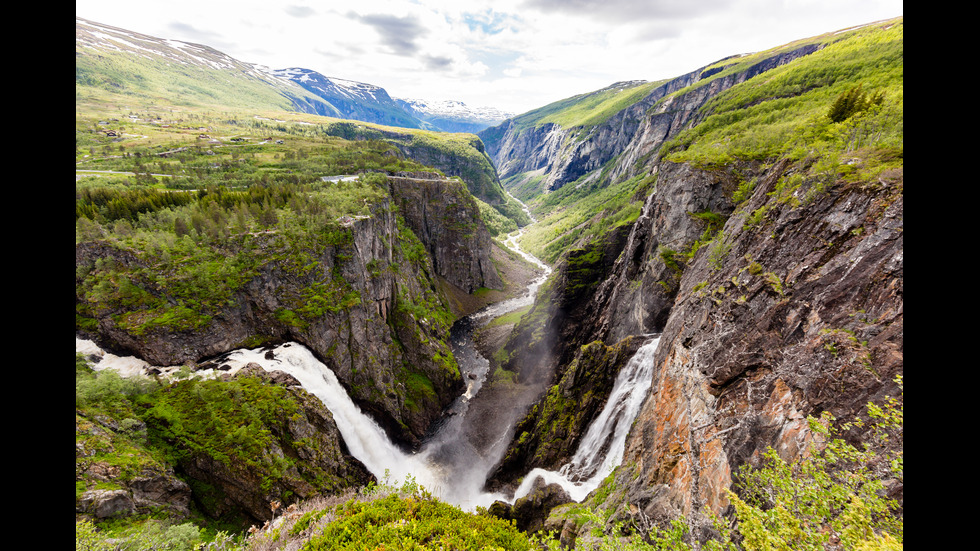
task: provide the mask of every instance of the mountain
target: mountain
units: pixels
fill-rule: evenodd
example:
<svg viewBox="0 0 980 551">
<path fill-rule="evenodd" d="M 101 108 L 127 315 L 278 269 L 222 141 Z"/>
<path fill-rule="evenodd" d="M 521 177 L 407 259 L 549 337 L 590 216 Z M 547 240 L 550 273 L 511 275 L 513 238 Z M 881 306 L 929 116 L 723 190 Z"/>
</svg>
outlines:
<svg viewBox="0 0 980 551">
<path fill-rule="evenodd" d="M 874 421 L 873 405 L 902 399 L 904 328 L 903 19 L 898 18 L 802 40 L 755 54 L 727 58 L 662 83 L 628 83 L 549 105 L 480 133 L 508 189 L 528 202 L 537 220 L 521 244 L 555 264 L 555 273 L 510 335 L 489 350 L 518 381 L 550 378 L 551 385 L 514 429 L 515 438 L 488 484 L 494 488 L 515 487 L 533 469 L 557 471 L 570 463 L 592 420 L 588 413 L 639 344 L 659 334 L 649 392 L 626 438 L 622 464 L 584 504 L 618 519 L 642 519 L 662 526 L 681 517 L 696 535 L 712 531 L 711 515 L 729 515 L 737 497 L 747 498 L 742 473 L 767 465 L 767 456 L 798 463 L 823 445 L 822 426 L 846 432 L 849 443 L 863 442 L 879 456 L 896 458 L 889 468 L 880 462 L 870 465 L 889 514 L 902 518 L 903 488 L 901 431 L 888 442 L 845 423 L 851 420 Z M 584 534 L 567 510 L 555 509 L 550 526 Z"/>
<path fill-rule="evenodd" d="M 299 68 L 268 70 L 277 77 L 291 80 L 333 107 L 332 111 L 319 114 L 399 127 L 418 128 L 445 132 L 474 133 L 497 124 L 513 115 L 491 107 L 471 108 L 462 102 L 449 100 L 437 101 L 392 98 L 384 88 L 369 84 L 325 76 L 315 71 Z"/>
<path fill-rule="evenodd" d="M 208 46 L 158 38 L 89 21 L 76 17 L 76 102 L 101 99 L 117 95 L 148 101 L 229 109 L 282 110 L 313 113 L 330 111 L 330 106 L 288 79 L 279 78 L 252 64 L 239 61 Z"/>
<path fill-rule="evenodd" d="M 274 76 L 294 82 L 320 99 L 332 109 L 318 114 L 339 118 L 356 120 L 392 126 L 410 128 L 422 128 L 426 126 L 419 120 L 407 112 L 389 96 L 385 89 L 374 85 L 329 77 L 308 69 L 291 68 L 268 71 Z"/>
<path fill-rule="evenodd" d="M 506 119 L 509 115 L 491 108 L 470 109 L 460 102 L 436 102 L 393 100 L 384 88 L 375 85 L 326 76 L 312 70 L 300 68 L 274 69 L 237 60 L 208 46 L 154 37 L 86 20 L 76 17 L 76 83 L 115 92 L 162 97 L 181 97 L 183 101 L 207 105 L 283 109 L 397 127 L 473 133 Z"/>
<path fill-rule="evenodd" d="M 418 99 L 396 99 L 395 101 L 407 112 L 436 129 L 451 132 L 463 132 L 476 133 L 488 127 L 496 125 L 514 115 L 491 107 L 473 108 L 460 101 L 429 101 Z"/>
</svg>

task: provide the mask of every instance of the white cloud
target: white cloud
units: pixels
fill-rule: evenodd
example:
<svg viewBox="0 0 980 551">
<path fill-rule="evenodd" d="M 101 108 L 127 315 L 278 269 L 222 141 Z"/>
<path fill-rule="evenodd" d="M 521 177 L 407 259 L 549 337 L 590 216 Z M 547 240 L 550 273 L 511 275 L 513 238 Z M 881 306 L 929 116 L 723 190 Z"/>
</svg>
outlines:
<svg viewBox="0 0 980 551">
<path fill-rule="evenodd" d="M 680 75 L 728 55 L 770 48 L 801 38 L 903 14 L 902 0 L 708 0 L 702 3 L 685 0 L 363 0 L 324 4 L 299 0 L 288 3 L 215 0 L 76 0 L 76 16 L 154 36 L 208 44 L 238 59 L 277 68 L 300 66 L 331 76 L 381 85 L 394 97 L 461 100 L 472 105 L 488 105 L 520 112 L 621 80 L 657 79 Z"/>
</svg>

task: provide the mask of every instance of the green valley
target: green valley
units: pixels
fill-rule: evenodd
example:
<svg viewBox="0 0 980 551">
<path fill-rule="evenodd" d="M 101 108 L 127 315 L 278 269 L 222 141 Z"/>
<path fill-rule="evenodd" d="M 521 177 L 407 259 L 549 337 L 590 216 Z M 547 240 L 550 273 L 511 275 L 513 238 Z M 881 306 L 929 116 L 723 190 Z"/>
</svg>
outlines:
<svg viewBox="0 0 980 551">
<path fill-rule="evenodd" d="M 78 20 L 76 32 L 76 549 L 200 549 L 253 551 L 280 549 L 592 549 L 752 551 L 787 549 L 892 551 L 904 546 L 904 19 L 900 17 L 798 40 L 766 51 L 727 57 L 671 79 L 625 81 L 542 106 L 472 135 L 343 118 L 335 100 L 213 49 L 116 30 L 109 49 L 91 21 Z M 548 266 L 539 267 L 502 243 L 507 237 Z M 585 464 L 582 452 L 599 452 L 600 462 Z M 122 358 L 118 372 L 99 363 Z"/>
</svg>

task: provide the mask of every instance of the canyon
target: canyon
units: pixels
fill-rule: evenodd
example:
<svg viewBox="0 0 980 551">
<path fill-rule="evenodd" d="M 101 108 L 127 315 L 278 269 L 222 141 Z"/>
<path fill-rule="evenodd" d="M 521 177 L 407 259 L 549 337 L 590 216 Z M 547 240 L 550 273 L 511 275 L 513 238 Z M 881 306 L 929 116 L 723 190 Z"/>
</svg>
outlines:
<svg viewBox="0 0 980 551">
<path fill-rule="evenodd" d="M 275 516 L 268 502 L 291 501 L 412 477 L 444 500 L 513 521 L 523 531 L 554 530 L 569 542 L 590 530 L 566 514 L 574 504 L 605 511 L 607 524 L 642 518 L 661 527 L 682 518 L 695 542 L 711 539 L 714 518 L 731 516 L 739 469 L 759 466 L 770 448 L 789 463 L 807 458 L 820 439 L 810 421 L 831 413 L 849 442 L 860 443 L 866 436 L 843 421 L 865 417 L 868 404 L 902 396 L 904 259 L 901 97 L 892 111 L 871 109 L 862 122 L 899 128 L 898 146 L 870 130 L 867 144 L 851 146 L 865 127 L 809 122 L 778 138 L 780 154 L 758 154 L 750 129 L 708 145 L 712 129 L 740 123 L 741 111 L 769 102 L 789 106 L 834 83 L 811 68 L 837 62 L 844 44 L 897 41 L 901 67 L 900 18 L 831 38 L 799 42 L 746 58 L 737 55 L 661 83 L 621 82 L 596 95 L 643 91 L 638 100 L 578 127 L 535 111 L 481 131 L 466 143 L 467 160 L 389 129 L 360 129 L 345 136 L 353 142 L 392 140 L 391 152 L 441 170 L 374 170 L 379 192 L 365 213 L 340 220 L 341 237 L 298 252 L 276 231 L 251 236 L 247 246 L 264 260 L 237 290 L 193 329 L 163 326 L 136 330 L 125 321 L 150 315 L 142 304 L 104 302 L 92 292 L 76 291 L 76 309 L 92 319 L 76 329 L 76 338 L 99 345 L 91 360 L 132 356 L 145 362 L 137 370 L 165 380 L 182 366 L 219 381 L 258 379 L 303 404 L 262 455 L 300 459 L 301 466 L 269 485 L 258 467 L 229 466 L 200 454 L 109 493 L 91 491 L 75 504 L 78 513 L 106 518 L 161 507 L 186 516 L 192 501 L 215 517 L 237 508 L 258 524 Z M 541 227 L 535 216 L 558 216 L 572 204 L 545 202 L 577 192 L 627 189 L 629 216 L 609 224 L 601 206 L 583 223 L 533 253 L 561 246 L 550 266 L 527 260 L 490 236 L 481 208 L 520 204 L 503 189 L 531 206 L 511 240 Z M 104 239 L 76 239 L 76 289 L 95 286 L 87 278 L 111 266 L 165 301 L 177 304 L 179 296 L 141 274 L 154 270 L 147 253 Z M 315 315 L 290 318 L 323 286 L 332 286 Z M 903 507 L 903 478 L 885 475 L 887 495 Z M 222 490 L 209 506 L 191 487 L 202 483 Z M 119 429 L 103 419 L 86 417 L 86 430 L 111 432 Z M 764 90 L 748 100 L 736 95 L 746 88 Z M 293 445 L 305 437 L 317 440 L 310 450 Z M 303 471 L 330 481 L 318 489 Z M 775 94 L 763 87 L 791 80 Z M 901 453 L 900 439 L 886 444 Z"/>
</svg>

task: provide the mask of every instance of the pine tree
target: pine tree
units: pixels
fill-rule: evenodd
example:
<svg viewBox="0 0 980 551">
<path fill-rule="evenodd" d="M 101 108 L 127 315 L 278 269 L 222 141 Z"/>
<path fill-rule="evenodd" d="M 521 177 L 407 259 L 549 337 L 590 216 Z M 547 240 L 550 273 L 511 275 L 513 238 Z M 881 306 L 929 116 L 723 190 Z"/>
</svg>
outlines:
<svg viewBox="0 0 980 551">
<path fill-rule="evenodd" d="M 869 95 L 863 90 L 863 84 L 858 84 L 857 86 L 839 95 L 832 105 L 827 114 L 831 121 L 836 123 L 844 120 L 854 114 L 867 109 L 874 105 L 881 105 L 884 100 L 884 92 L 880 91 L 876 93 Z"/>
</svg>

